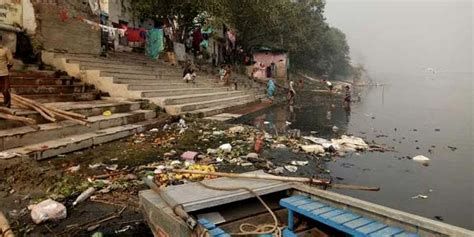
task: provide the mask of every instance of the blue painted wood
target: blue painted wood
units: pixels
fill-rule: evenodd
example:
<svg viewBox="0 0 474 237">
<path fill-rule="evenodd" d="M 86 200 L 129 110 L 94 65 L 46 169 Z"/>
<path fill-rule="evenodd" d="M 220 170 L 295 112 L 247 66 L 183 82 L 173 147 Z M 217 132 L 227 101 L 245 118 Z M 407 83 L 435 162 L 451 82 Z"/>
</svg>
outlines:
<svg viewBox="0 0 474 237">
<path fill-rule="evenodd" d="M 294 226 L 293 219 L 294 212 L 299 213 L 312 219 L 332 227 L 350 235 L 358 237 L 375 236 L 417 237 L 419 235 L 405 232 L 402 229 L 388 226 L 384 224 L 352 213 L 346 210 L 336 208 L 304 196 L 293 196 L 291 197 L 280 200 L 280 205 L 288 209 L 289 216 L 288 219 L 289 220 L 288 224 L 290 228 L 284 229 L 284 236 L 296 236 L 292 231 Z"/>
<path fill-rule="evenodd" d="M 346 212 L 340 209 L 337 209 L 332 211 L 321 215 L 322 218 L 325 218 L 330 219 L 330 218 L 338 216 L 342 214 L 346 213 Z"/>
<path fill-rule="evenodd" d="M 294 227 L 294 215 L 293 211 L 294 210 L 288 209 L 288 229 L 292 231 Z"/>
<path fill-rule="evenodd" d="M 352 221 L 361 217 L 352 213 L 347 213 L 347 212 L 341 215 L 330 218 L 330 220 L 334 221 L 335 223 L 342 224 Z"/>
<path fill-rule="evenodd" d="M 216 227 L 214 223 L 211 222 L 206 219 L 202 218 L 204 219 L 199 219 L 198 222 L 199 223 L 205 228 L 209 230 L 210 229 L 214 229 Z"/>
<path fill-rule="evenodd" d="M 378 222 L 374 222 L 367 225 L 360 227 L 356 229 L 357 231 L 367 235 L 374 232 L 386 227 L 388 226 L 386 225 Z"/>
<path fill-rule="evenodd" d="M 320 215 L 331 211 L 335 209 L 335 208 L 329 206 L 325 206 L 327 207 L 320 208 L 312 211 L 311 213 L 314 215 Z"/>
<path fill-rule="evenodd" d="M 314 201 L 314 202 L 309 203 L 304 205 L 299 206 L 299 208 L 304 209 L 308 211 L 312 211 L 312 210 L 320 208 L 325 206 L 327 205 L 319 202 Z"/>
<path fill-rule="evenodd" d="M 297 237 L 297 235 L 287 228 L 286 228 L 282 231 L 283 237 Z"/>
<path fill-rule="evenodd" d="M 419 235 L 414 233 L 405 232 L 398 234 L 394 235 L 394 237 L 419 237 Z"/>
<path fill-rule="evenodd" d="M 359 227 L 367 225 L 375 221 L 365 218 L 360 218 L 346 223 L 343 225 L 353 229 L 359 228 Z"/>
<path fill-rule="evenodd" d="M 372 237 L 381 237 L 392 236 L 403 232 L 403 230 L 399 228 L 393 227 L 388 227 L 383 229 L 382 229 L 371 234 L 369 235 Z"/>
<path fill-rule="evenodd" d="M 225 233 L 222 229 L 218 228 L 213 229 L 209 230 L 208 231 L 211 236 L 218 236 L 222 234 L 226 234 Z"/>
</svg>

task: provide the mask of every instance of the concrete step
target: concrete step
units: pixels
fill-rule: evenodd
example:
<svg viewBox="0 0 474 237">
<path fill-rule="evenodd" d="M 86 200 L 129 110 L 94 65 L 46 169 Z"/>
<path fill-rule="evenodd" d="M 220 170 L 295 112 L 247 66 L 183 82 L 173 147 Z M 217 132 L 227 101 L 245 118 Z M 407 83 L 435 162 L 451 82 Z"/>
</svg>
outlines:
<svg viewBox="0 0 474 237">
<path fill-rule="evenodd" d="M 178 78 L 182 78 L 182 74 L 179 72 L 168 71 L 154 72 L 129 71 L 124 72 L 124 71 L 102 70 L 101 69 L 100 74 L 101 76 L 105 76 L 121 78 L 138 79 L 157 79 Z"/>
<path fill-rule="evenodd" d="M 144 66 L 163 67 L 176 68 L 167 65 L 163 63 L 157 62 L 150 60 L 137 59 L 123 58 L 116 58 L 110 57 L 106 58 L 97 56 L 83 55 L 57 55 L 56 57 L 60 58 L 64 58 L 68 60 L 76 60 L 82 62 L 90 62 L 106 64 L 120 64 L 131 65 Z"/>
<path fill-rule="evenodd" d="M 35 86 L 27 85 L 12 85 L 11 88 L 12 92 L 19 95 L 45 94 L 63 94 L 82 93 L 86 92 L 88 89 L 93 89 L 93 86 L 87 86 L 84 84 L 76 84 L 74 85 L 39 85 Z"/>
<path fill-rule="evenodd" d="M 234 103 L 237 101 L 247 101 L 252 99 L 251 95 L 242 94 L 244 95 L 230 96 L 213 100 L 209 100 L 190 103 L 177 105 L 165 106 L 165 108 L 166 112 L 172 115 L 177 115 L 185 113 L 191 113 L 192 111 L 201 110 L 206 108 L 215 107 L 221 105 L 223 105 L 229 103 Z"/>
<path fill-rule="evenodd" d="M 10 82 L 11 86 L 18 85 L 29 85 L 33 86 L 40 85 L 72 85 L 72 84 L 77 82 L 77 80 L 69 79 L 63 79 L 47 77 L 10 77 Z"/>
<path fill-rule="evenodd" d="M 250 98 L 250 99 L 235 101 L 237 102 L 231 102 L 229 103 L 207 108 L 191 111 L 188 113 L 197 115 L 202 118 L 205 117 L 211 116 L 222 113 L 228 110 L 241 107 L 241 106 L 245 106 L 260 100 L 260 99 L 255 98 Z"/>
<path fill-rule="evenodd" d="M 95 62 L 76 60 L 69 59 L 67 62 L 70 63 L 80 64 L 82 70 L 83 69 L 96 69 L 117 70 L 134 70 L 151 71 L 149 72 L 164 70 L 178 70 L 181 68 L 171 68 L 164 66 L 159 65 L 157 66 L 137 65 L 125 63 L 111 63 Z"/>
<path fill-rule="evenodd" d="M 177 77 L 169 77 L 169 76 L 165 78 L 151 79 L 127 78 L 120 78 L 115 77 L 113 78 L 113 82 L 119 84 L 139 85 L 148 84 L 156 84 L 177 83 L 185 83 L 181 76 Z M 212 79 L 206 78 L 197 78 L 195 84 L 198 84 L 203 85 L 201 84 L 210 85 L 223 86 L 223 83 L 216 83 L 216 81 Z M 194 84 L 192 83 L 187 83 L 190 84 Z"/>
<path fill-rule="evenodd" d="M 95 131 L 76 135 L 72 135 L 61 138 L 46 141 L 22 147 L 8 150 L 10 152 L 14 152 L 24 156 L 39 160 L 50 158 L 62 154 L 64 154 L 80 150 L 101 144 L 116 140 L 133 135 L 134 134 L 143 132 L 150 128 L 159 120 L 156 119 L 151 119 L 149 120 L 125 125 L 102 129 Z"/>
<path fill-rule="evenodd" d="M 142 91 L 141 96 L 142 98 L 161 97 L 169 96 L 184 95 L 190 95 L 208 93 L 220 92 L 224 92 L 228 90 L 227 88 L 178 88 L 176 89 L 166 89 L 156 90 Z M 183 83 L 186 84 L 190 84 L 188 83 Z"/>
<path fill-rule="evenodd" d="M 133 112 L 112 114 L 109 118 L 101 115 L 97 116 L 89 117 L 90 127 L 83 126 L 71 121 L 62 121 L 54 123 L 43 124 L 39 124 L 40 130 L 37 131 L 27 126 L 19 128 L 4 130 L 0 131 L 0 150 L 4 150 L 39 143 L 46 140 L 56 139 L 77 134 L 92 132 L 102 129 L 134 123 L 156 117 L 156 112 L 149 110 L 137 110 Z"/>
<path fill-rule="evenodd" d="M 245 95 L 245 92 L 241 91 L 225 91 L 223 92 L 207 93 L 203 94 L 185 95 L 174 96 L 166 97 L 163 98 L 163 104 L 166 106 L 171 105 L 175 105 L 193 103 L 207 101 L 211 101 L 220 99 L 224 99 L 229 97 L 233 97 Z"/>
<path fill-rule="evenodd" d="M 217 88 L 227 88 L 219 84 L 213 83 L 195 83 L 173 82 L 159 82 L 157 83 L 141 83 L 143 84 L 137 83 L 129 84 L 128 86 L 128 90 L 135 91 L 156 90 L 178 89 L 187 88 L 200 88 L 205 87 L 210 88 L 208 87 Z"/>
<path fill-rule="evenodd" d="M 41 103 L 59 102 L 76 101 L 90 101 L 98 99 L 100 99 L 100 93 L 97 91 L 94 92 L 76 93 L 51 94 L 40 94 L 22 95 L 23 97 L 31 99 Z"/>
</svg>

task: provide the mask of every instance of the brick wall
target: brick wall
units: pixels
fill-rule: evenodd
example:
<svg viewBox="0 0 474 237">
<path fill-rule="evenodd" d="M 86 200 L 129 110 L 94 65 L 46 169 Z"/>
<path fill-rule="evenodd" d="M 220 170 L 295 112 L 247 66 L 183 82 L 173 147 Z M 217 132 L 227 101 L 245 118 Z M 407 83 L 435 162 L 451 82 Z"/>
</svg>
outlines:
<svg viewBox="0 0 474 237">
<path fill-rule="evenodd" d="M 73 53 L 85 53 L 98 54 L 100 51 L 100 31 L 81 21 L 75 18 L 80 16 L 93 21 L 98 22 L 98 16 L 93 15 L 91 11 L 87 0 L 32 0 L 35 9 L 36 19 L 38 26 L 36 36 L 41 43 L 43 48 L 47 50 L 62 51 Z"/>
</svg>

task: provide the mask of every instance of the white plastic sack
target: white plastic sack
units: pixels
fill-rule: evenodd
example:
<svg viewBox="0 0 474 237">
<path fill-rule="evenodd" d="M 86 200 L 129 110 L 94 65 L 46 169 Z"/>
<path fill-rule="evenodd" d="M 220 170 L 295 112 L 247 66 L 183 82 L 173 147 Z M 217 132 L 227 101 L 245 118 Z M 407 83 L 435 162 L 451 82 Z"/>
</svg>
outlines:
<svg viewBox="0 0 474 237">
<path fill-rule="evenodd" d="M 222 145 L 218 148 L 221 150 L 225 152 L 230 153 L 232 149 L 232 148 L 231 144 L 227 143 Z"/>
<path fill-rule="evenodd" d="M 47 200 L 41 202 L 36 205 L 33 206 L 31 210 L 31 216 L 34 223 L 39 224 L 46 221 L 51 220 L 58 220 L 63 219 L 67 217 L 67 211 L 66 207 L 62 204 L 51 199 L 47 199 Z"/>
<path fill-rule="evenodd" d="M 313 144 L 315 145 L 302 145 L 300 146 L 303 151 L 307 153 L 324 153 L 325 151 L 323 147 L 324 146 Z"/>
</svg>

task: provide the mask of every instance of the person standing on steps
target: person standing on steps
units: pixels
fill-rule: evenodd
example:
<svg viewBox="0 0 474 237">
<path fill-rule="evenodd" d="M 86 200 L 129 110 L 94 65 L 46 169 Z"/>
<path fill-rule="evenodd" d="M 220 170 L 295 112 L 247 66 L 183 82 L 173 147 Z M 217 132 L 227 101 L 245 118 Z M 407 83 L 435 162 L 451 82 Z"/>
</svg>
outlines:
<svg viewBox="0 0 474 237">
<path fill-rule="evenodd" d="M 0 91 L 2 92 L 4 99 L 4 105 L 8 108 L 12 107 L 11 106 L 10 84 L 9 77 L 9 70 L 12 66 L 12 61 L 13 59 L 11 51 L 6 47 L 4 46 L 3 39 L 2 35 L 0 35 Z"/>
<path fill-rule="evenodd" d="M 292 105 L 294 104 L 294 100 L 295 98 L 296 92 L 294 88 L 294 82 L 292 81 L 290 81 L 289 86 L 288 98 L 288 102 L 291 106 Z"/>
</svg>

